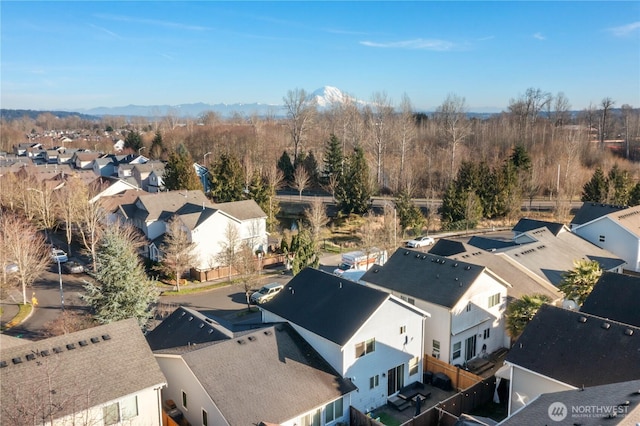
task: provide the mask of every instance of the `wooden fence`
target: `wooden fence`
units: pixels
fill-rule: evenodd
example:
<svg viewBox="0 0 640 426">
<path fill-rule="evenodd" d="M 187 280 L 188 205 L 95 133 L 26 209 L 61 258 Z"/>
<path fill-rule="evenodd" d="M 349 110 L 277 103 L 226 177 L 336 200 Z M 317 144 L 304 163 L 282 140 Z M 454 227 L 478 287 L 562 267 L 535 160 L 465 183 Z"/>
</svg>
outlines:
<svg viewBox="0 0 640 426">
<path fill-rule="evenodd" d="M 230 276 L 233 277 L 239 273 L 232 267 L 230 272 L 228 266 L 221 266 L 223 267 L 218 267 L 207 270 L 193 269 L 190 270 L 190 275 L 192 279 L 202 282 L 217 280 L 226 278 Z M 256 259 L 257 264 L 259 262 L 261 268 L 267 268 L 274 265 L 283 264 L 285 260 L 285 255 L 275 255 L 271 256 L 266 256 L 261 259 Z"/>
<path fill-rule="evenodd" d="M 459 391 L 470 387 L 483 380 L 482 378 L 470 372 L 442 361 L 430 355 L 425 354 L 424 359 L 424 370 L 425 372 L 429 371 L 435 373 L 444 373 L 451 379 L 453 387 Z"/>
</svg>

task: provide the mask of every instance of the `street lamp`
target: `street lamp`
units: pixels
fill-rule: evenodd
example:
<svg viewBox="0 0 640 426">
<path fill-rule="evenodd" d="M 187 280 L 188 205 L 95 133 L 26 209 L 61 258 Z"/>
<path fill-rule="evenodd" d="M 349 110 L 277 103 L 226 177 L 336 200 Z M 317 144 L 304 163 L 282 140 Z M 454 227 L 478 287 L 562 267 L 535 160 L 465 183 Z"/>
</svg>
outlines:
<svg viewBox="0 0 640 426">
<path fill-rule="evenodd" d="M 140 157 L 141 150 L 146 149 L 146 148 L 147 147 L 143 146 L 139 148 L 138 150 L 138 154 Z"/>
<path fill-rule="evenodd" d="M 203 166 L 206 167 L 206 158 L 207 156 L 212 154 L 212 152 L 208 152 L 204 154 L 203 159 Z"/>
</svg>

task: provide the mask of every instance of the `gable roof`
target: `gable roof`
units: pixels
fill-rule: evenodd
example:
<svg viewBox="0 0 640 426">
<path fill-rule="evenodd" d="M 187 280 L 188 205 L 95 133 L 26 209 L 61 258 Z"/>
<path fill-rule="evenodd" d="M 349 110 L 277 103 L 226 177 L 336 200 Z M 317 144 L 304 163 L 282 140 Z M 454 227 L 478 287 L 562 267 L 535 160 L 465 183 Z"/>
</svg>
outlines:
<svg viewBox="0 0 640 426">
<path fill-rule="evenodd" d="M 492 237 L 473 236 L 468 240 L 468 244 L 486 251 L 494 251 L 507 248 L 513 247 L 519 245 L 513 239 L 507 240 L 491 238 Z"/>
<path fill-rule="evenodd" d="M 519 234 L 523 233 L 543 227 L 545 227 L 553 234 L 557 236 L 561 231 L 566 230 L 565 225 L 561 223 L 546 221 L 538 220 L 527 218 L 521 218 L 518 222 L 512 229 L 514 233 Z"/>
<path fill-rule="evenodd" d="M 636 206 L 608 214 L 607 217 L 617 223 L 631 233 L 637 237 L 640 237 L 640 206 Z"/>
<path fill-rule="evenodd" d="M 279 424 L 343 396 L 355 390 L 355 385 L 340 376 L 289 324 L 283 323 L 231 340 L 208 346 L 182 355 L 183 359 L 229 424 L 234 425 L 260 424 L 261 420 Z"/>
<path fill-rule="evenodd" d="M 630 380 L 640 379 L 640 328 L 608 320 L 589 314 L 543 305 L 526 327 L 507 355 L 505 361 L 576 387 L 585 386 L 594 386 Z"/>
<path fill-rule="evenodd" d="M 313 268 L 306 268 L 295 276 L 275 298 L 260 307 L 265 310 L 273 313 L 288 321 L 342 346 L 346 344 L 349 340 L 381 305 L 391 296 L 387 293 L 377 290 Z"/>
<path fill-rule="evenodd" d="M 429 249 L 429 253 L 435 255 L 447 257 L 462 253 L 466 251 L 464 244 L 460 241 L 444 238 L 439 238 L 433 246 Z"/>
<path fill-rule="evenodd" d="M 535 274 L 546 279 L 551 283 L 556 286 L 562 281 L 564 273 L 575 268 L 574 261 L 581 259 L 598 261 L 603 270 L 613 270 L 624 264 L 624 261 L 606 250 L 600 248 L 571 232 L 563 232 L 555 236 L 545 226 L 535 230 L 524 233 L 535 241 L 509 248 L 498 250 L 496 252 L 508 257 L 509 260 L 516 263 Z"/>
<path fill-rule="evenodd" d="M 398 249 L 383 266 L 375 266 L 367 271 L 361 280 L 384 288 L 449 308 L 454 306 L 483 272 L 485 267 L 458 260 L 454 261 L 445 257 L 408 249 Z"/>
<path fill-rule="evenodd" d="M 52 404 L 60 408 L 53 417 L 57 418 L 151 388 L 165 385 L 166 381 L 135 319 L 129 319 L 68 334 L 28 343 L 24 345 L 8 348 L 3 347 L 0 356 L 2 363 L 0 367 L 0 395 L 4 406 L 24 397 L 26 393 L 30 394 L 29 401 L 37 400 L 39 392 L 46 392 L 46 398 L 51 398 Z M 33 384 L 50 379 L 50 387 L 46 385 L 34 389 L 24 380 L 27 376 Z"/>
<path fill-rule="evenodd" d="M 626 209 L 628 206 L 623 206 L 586 202 L 579 208 L 571 222 L 572 225 L 583 225 L 603 216 Z"/>
<path fill-rule="evenodd" d="M 541 419 L 549 419 L 549 407 L 554 403 L 561 403 L 566 406 L 567 422 L 583 426 L 593 426 L 627 424 L 634 419 L 640 419 L 640 379 L 618 383 L 589 387 L 583 389 L 569 390 L 543 394 L 538 397 L 499 424 L 499 426 L 515 426 L 541 424 Z M 617 418 L 608 418 L 614 408 L 619 411 Z M 594 410 L 585 414 L 586 407 L 597 407 L 599 411 Z M 582 410 L 574 415 L 580 418 L 572 417 L 573 408 Z M 628 401 L 630 405 L 620 405 Z M 573 423 L 574 419 L 580 421 Z M 556 422 L 545 422 L 551 424 Z"/>
<path fill-rule="evenodd" d="M 460 243 L 465 251 L 455 255 L 449 256 L 452 260 L 459 260 L 471 262 L 488 268 L 508 284 L 507 291 L 509 298 L 520 298 L 525 295 L 542 294 L 547 296 L 553 301 L 562 299 L 562 294 L 557 288 L 547 281 L 534 275 L 523 273 L 523 270 L 503 256 L 487 252 L 472 246 L 469 244 Z"/>
<path fill-rule="evenodd" d="M 156 327 L 146 335 L 147 342 L 153 351 L 216 341 L 227 340 L 233 337 L 234 333 L 214 320 L 204 315 L 197 311 L 184 307 L 179 307 Z"/>
<path fill-rule="evenodd" d="M 580 311 L 605 318 L 611 319 L 623 323 L 632 325 L 636 327 L 640 327 L 640 277 L 622 274 L 607 272 L 604 271 L 592 291 L 581 306 Z"/>
<path fill-rule="evenodd" d="M 254 219 L 265 218 L 266 214 L 253 199 L 246 200 L 231 202 L 213 204 L 213 207 L 220 210 L 236 219 L 242 221 Z"/>
</svg>

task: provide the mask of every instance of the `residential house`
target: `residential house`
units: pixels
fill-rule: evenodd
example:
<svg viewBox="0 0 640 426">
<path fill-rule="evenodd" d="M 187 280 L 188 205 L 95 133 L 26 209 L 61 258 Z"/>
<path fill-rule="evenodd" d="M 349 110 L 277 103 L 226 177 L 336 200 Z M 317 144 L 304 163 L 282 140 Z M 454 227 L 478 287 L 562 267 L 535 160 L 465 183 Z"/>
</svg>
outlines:
<svg viewBox="0 0 640 426">
<path fill-rule="evenodd" d="M 509 401 L 509 414 L 513 414 L 543 393 L 555 392 L 589 387 L 640 379 L 640 328 L 582 312 L 543 305 L 511 348 L 505 360 L 506 371 L 502 375 L 510 380 Z"/>
<path fill-rule="evenodd" d="M 388 398 L 396 395 L 403 386 L 422 380 L 424 323 L 427 313 L 389 294 L 316 269 L 306 268 L 297 274 L 276 297 L 260 306 L 263 323 L 287 322 L 344 378 L 349 379 L 359 390 L 351 396 L 350 405 L 363 412 L 367 412 L 386 403 Z"/>
<path fill-rule="evenodd" d="M 152 169 L 148 176 L 147 188 L 147 192 L 154 193 L 164 191 L 165 189 L 163 177 L 164 177 L 164 168 L 158 168 L 160 167 Z"/>
<path fill-rule="evenodd" d="M 93 170 L 93 162 L 102 156 L 102 154 L 95 152 L 86 152 L 76 151 L 72 157 L 71 162 L 76 169 Z"/>
<path fill-rule="evenodd" d="M 329 363 L 289 324 L 281 323 L 246 334 L 240 337 L 211 344 L 196 344 L 179 348 L 154 351 L 157 361 L 167 378 L 168 386 L 163 392 L 163 401 L 173 400 L 190 425 L 246 425 L 275 424 L 284 426 L 337 424 L 336 422 L 349 423 L 349 409 L 357 387 L 348 380 L 341 377 Z"/>
<path fill-rule="evenodd" d="M 515 299 L 519 299 L 526 295 L 540 294 L 548 297 L 552 304 L 561 302 L 563 297 L 562 293 L 548 281 L 534 274 L 526 274 L 518 266 L 501 255 L 483 250 L 466 243 L 444 238 L 440 238 L 430 250 L 429 254 L 445 256 L 455 261 L 464 261 L 486 267 L 502 279 L 507 284 L 507 297 L 509 302 Z"/>
<path fill-rule="evenodd" d="M 129 190 L 140 191 L 140 188 L 127 181 L 111 176 L 103 176 L 95 179 L 95 184 L 101 191 L 93 197 L 90 201 L 92 203 L 102 198 L 111 196 L 123 193 Z"/>
<path fill-rule="evenodd" d="M 632 425 L 640 423 L 640 380 L 631 380 L 623 382 L 542 394 L 498 424 L 500 426 L 519 426 L 547 424 L 591 426 L 612 425 Z"/>
<path fill-rule="evenodd" d="M 120 139 L 113 144 L 113 149 L 115 153 L 119 153 L 123 151 L 124 149 L 125 144 L 124 140 Z"/>
<path fill-rule="evenodd" d="M 570 229 L 574 229 L 575 227 L 583 225 L 603 216 L 628 208 L 628 206 L 613 205 L 600 203 L 584 202 L 572 219 L 570 225 Z"/>
<path fill-rule="evenodd" d="M 593 289 L 580 308 L 580 311 L 615 321 L 635 326 L 640 328 L 640 277 L 631 275 L 603 272 Z"/>
<path fill-rule="evenodd" d="M 247 244 L 255 251 L 260 250 L 265 251 L 267 243 L 266 222 L 266 215 L 253 200 L 217 204 L 213 205 L 201 191 L 190 191 L 182 190 L 140 195 L 133 204 L 120 205 L 119 214 L 142 231 L 150 243 L 145 254 L 153 260 L 160 260 L 163 237 L 167 229 L 167 224 L 174 216 L 179 219 L 195 245 L 194 251 L 198 259 L 193 267 L 200 270 L 208 270 L 222 265 L 218 255 L 229 241 L 228 229 L 234 229 L 236 242 Z"/>
<path fill-rule="evenodd" d="M 500 348 L 508 347 L 509 340 L 505 332 L 503 313 L 506 307 L 507 293 L 507 283 L 488 268 L 460 260 L 454 260 L 428 253 L 407 249 L 398 249 L 383 266 L 374 265 L 361 279 L 369 286 L 390 293 L 431 314 L 424 331 L 425 353 L 453 364 L 462 364 L 476 357 L 486 355 Z"/>
<path fill-rule="evenodd" d="M 562 232 L 569 232 L 570 230 L 567 226 L 561 223 L 531 219 L 532 218 L 521 218 L 517 223 L 512 229 L 514 235 L 514 239 L 517 239 L 518 236 L 526 233 L 540 228 L 545 227 L 555 236 Z"/>
<path fill-rule="evenodd" d="M 640 272 L 640 206 L 634 206 L 609 213 L 582 224 L 574 224 L 572 231 L 576 234 L 596 245 L 612 253 L 625 260 L 626 263 L 625 268 L 635 272 Z"/>
<path fill-rule="evenodd" d="M 133 165 L 132 171 L 132 175 L 139 187 L 148 192 L 158 192 L 159 188 L 163 186 L 162 179 L 165 167 L 164 163 L 160 161 L 149 161 L 147 162 Z M 154 189 L 154 191 L 149 191 L 150 187 Z M 152 172 L 154 172 L 152 179 Z"/>
<path fill-rule="evenodd" d="M 135 319 L 129 319 L 72 333 L 11 347 L 2 346 L 0 350 L 0 394 L 2 402 L 1 415 L 3 424 L 45 424 L 61 425 L 76 424 L 135 425 L 148 426 L 161 425 L 160 390 L 166 385 L 166 381 Z"/>
<path fill-rule="evenodd" d="M 102 176 L 109 177 L 115 175 L 116 165 L 115 160 L 113 156 L 104 156 L 106 157 L 96 158 L 92 164 L 92 168 L 94 173 L 98 176 Z"/>
</svg>

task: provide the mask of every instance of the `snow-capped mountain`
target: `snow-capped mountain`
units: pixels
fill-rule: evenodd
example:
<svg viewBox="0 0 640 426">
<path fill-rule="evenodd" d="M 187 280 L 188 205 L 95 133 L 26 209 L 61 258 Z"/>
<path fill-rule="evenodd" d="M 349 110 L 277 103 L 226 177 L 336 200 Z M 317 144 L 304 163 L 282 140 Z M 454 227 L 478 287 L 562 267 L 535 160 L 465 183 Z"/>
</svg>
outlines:
<svg viewBox="0 0 640 426">
<path fill-rule="evenodd" d="M 316 90 L 310 95 L 310 99 L 314 99 L 319 109 L 325 109 L 337 104 L 343 104 L 349 102 L 359 105 L 365 105 L 366 102 L 356 100 L 356 99 L 344 93 L 338 88 L 330 86 L 325 86 Z"/>
</svg>

